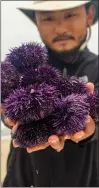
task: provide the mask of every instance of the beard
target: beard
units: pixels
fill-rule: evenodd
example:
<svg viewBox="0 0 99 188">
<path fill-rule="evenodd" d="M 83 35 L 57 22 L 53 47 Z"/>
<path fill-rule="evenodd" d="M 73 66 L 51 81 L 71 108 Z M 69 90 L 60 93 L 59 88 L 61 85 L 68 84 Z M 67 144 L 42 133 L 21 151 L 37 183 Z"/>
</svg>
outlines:
<svg viewBox="0 0 99 188">
<path fill-rule="evenodd" d="M 52 48 L 46 44 L 45 45 L 48 50 L 48 51 L 52 52 L 55 56 L 61 60 L 67 60 L 68 63 L 68 61 L 72 61 L 72 59 L 74 59 L 78 54 L 79 56 L 80 51 L 79 53 L 79 49 L 84 42 L 86 41 L 87 35 L 87 33 L 83 40 L 81 40 L 79 44 L 74 48 L 70 50 L 68 50 L 60 51 L 60 52 Z"/>
</svg>

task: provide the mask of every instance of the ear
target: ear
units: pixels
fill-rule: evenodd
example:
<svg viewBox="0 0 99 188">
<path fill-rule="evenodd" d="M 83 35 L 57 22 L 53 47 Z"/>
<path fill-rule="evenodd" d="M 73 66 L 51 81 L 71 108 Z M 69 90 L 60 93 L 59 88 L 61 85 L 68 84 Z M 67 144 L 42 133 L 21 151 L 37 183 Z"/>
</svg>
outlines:
<svg viewBox="0 0 99 188">
<path fill-rule="evenodd" d="M 96 13 L 94 5 L 92 5 L 88 8 L 87 13 L 87 25 L 88 27 L 92 25 L 94 20 L 95 15 Z"/>
</svg>

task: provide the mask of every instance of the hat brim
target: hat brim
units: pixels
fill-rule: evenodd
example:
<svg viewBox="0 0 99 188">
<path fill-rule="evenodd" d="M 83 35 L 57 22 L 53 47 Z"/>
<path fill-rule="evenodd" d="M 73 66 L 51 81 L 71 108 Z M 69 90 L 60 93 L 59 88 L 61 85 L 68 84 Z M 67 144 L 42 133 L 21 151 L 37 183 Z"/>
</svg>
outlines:
<svg viewBox="0 0 99 188">
<path fill-rule="evenodd" d="M 41 1 L 36 1 L 32 2 L 34 1 L 29 1 L 26 6 L 26 3 L 25 6 L 23 8 L 27 10 L 31 10 L 34 11 L 32 10 L 39 11 L 51 11 L 67 9 L 78 7 L 83 5 L 91 1 L 92 0 L 84 1 L 69 1 L 71 0 L 67 1 L 55 1 L 41 0 L 43 1 L 39 0 Z"/>
<path fill-rule="evenodd" d="M 98 1 L 70 1 L 68 2 L 73 2 L 68 4 L 64 2 L 66 2 L 66 1 L 51 1 L 53 2 L 49 1 L 43 1 L 40 3 L 35 3 L 34 5 L 32 1 L 31 3 L 30 1 L 29 6 L 22 7 L 18 8 L 21 12 L 25 14 L 31 21 L 35 23 L 35 11 L 53 11 L 64 10 L 74 8 L 81 6 L 90 2 L 95 6 L 96 12 L 96 13 L 93 23 L 94 25 L 99 19 L 99 14 L 98 9 L 99 11 L 99 5 Z M 54 2 L 53 3 L 55 2 L 55 5 L 54 3 L 52 7 L 50 3 Z M 56 6 L 56 2 L 57 2 L 57 8 Z"/>
</svg>

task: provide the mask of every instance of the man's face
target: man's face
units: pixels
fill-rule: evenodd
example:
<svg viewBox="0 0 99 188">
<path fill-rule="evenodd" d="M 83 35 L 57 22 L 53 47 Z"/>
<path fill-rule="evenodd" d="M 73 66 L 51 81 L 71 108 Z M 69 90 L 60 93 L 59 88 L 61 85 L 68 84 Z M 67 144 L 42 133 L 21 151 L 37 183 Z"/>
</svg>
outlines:
<svg viewBox="0 0 99 188">
<path fill-rule="evenodd" d="M 79 46 L 85 38 L 87 33 L 87 27 L 90 23 L 91 26 L 94 17 L 91 11 L 86 12 L 85 6 L 80 6 L 82 7 L 66 10 L 61 11 L 45 12 L 36 12 L 36 23 L 41 37 L 44 44 L 48 46 L 51 49 L 57 52 L 69 52 Z"/>
</svg>

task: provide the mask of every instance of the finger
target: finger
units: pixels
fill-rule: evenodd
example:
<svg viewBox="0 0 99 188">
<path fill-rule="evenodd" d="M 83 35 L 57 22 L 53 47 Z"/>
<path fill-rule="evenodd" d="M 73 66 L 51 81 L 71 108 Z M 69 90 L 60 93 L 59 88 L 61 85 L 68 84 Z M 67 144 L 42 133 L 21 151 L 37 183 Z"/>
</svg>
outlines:
<svg viewBox="0 0 99 188">
<path fill-rule="evenodd" d="M 46 144 L 41 144 L 37 146 L 29 148 L 27 148 L 27 152 L 29 153 L 41 150 L 46 149 L 49 145 L 49 143 L 44 143 Z"/>
<path fill-rule="evenodd" d="M 76 143 L 77 143 L 83 139 L 85 135 L 84 131 L 80 131 L 76 133 L 71 136 L 71 140 Z"/>
<path fill-rule="evenodd" d="M 13 147 L 17 148 L 18 147 L 20 146 L 17 144 L 15 139 L 13 140 L 12 141 Z"/>
<path fill-rule="evenodd" d="M 64 138 L 64 140 L 68 140 L 72 137 L 69 135 L 65 135 Z"/>
<path fill-rule="evenodd" d="M 84 139 L 85 139 L 91 136 L 95 131 L 95 123 L 91 117 L 89 115 L 90 121 L 90 122 L 86 124 L 84 131 L 85 133 Z"/>
<path fill-rule="evenodd" d="M 16 122 L 11 120 L 8 118 L 4 118 L 4 122 L 9 126 L 15 126 L 16 124 Z"/>
<path fill-rule="evenodd" d="M 77 143 L 80 141 L 81 141 L 88 138 L 89 137 L 95 132 L 95 124 L 93 120 L 89 115 L 87 121 L 87 122 L 84 130 L 76 133 L 71 137 L 71 140 Z"/>
<path fill-rule="evenodd" d="M 50 146 L 58 152 L 60 152 L 64 147 L 64 137 L 60 137 L 60 139 L 57 137 L 59 136 L 53 135 L 49 137 L 48 142 Z"/>
<path fill-rule="evenodd" d="M 88 88 L 90 93 L 93 93 L 94 89 L 94 84 L 90 82 L 88 82 L 87 85 Z"/>
<path fill-rule="evenodd" d="M 84 130 L 82 130 L 72 135 L 71 136 L 71 140 L 77 143 L 82 140 L 85 136 L 85 134 Z M 90 117 L 89 114 L 86 120 L 86 124 L 90 123 Z"/>
</svg>

